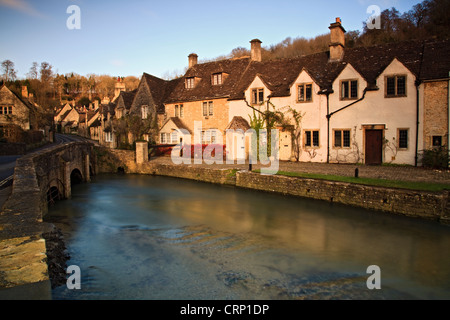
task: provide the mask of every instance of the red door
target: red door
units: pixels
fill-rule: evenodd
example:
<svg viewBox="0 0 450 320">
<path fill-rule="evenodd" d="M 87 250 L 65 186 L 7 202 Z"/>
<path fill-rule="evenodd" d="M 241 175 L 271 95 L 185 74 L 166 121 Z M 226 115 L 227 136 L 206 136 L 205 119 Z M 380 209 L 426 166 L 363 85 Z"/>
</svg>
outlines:
<svg viewBox="0 0 450 320">
<path fill-rule="evenodd" d="M 382 164 L 382 148 L 383 130 L 366 130 L 365 133 L 366 140 L 365 143 L 365 163 L 368 165 L 378 165 Z"/>
</svg>

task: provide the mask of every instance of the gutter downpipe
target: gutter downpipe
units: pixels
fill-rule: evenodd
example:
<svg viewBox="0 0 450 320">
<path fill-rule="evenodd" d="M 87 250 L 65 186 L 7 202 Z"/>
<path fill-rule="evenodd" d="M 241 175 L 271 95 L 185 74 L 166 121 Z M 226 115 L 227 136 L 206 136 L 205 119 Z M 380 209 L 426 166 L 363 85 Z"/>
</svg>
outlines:
<svg viewBox="0 0 450 320">
<path fill-rule="evenodd" d="M 329 164 L 330 158 L 330 118 L 329 113 L 330 109 L 329 108 L 330 106 L 329 101 L 329 97 L 330 93 L 328 92 L 326 93 L 327 105 L 327 164 Z"/>
<path fill-rule="evenodd" d="M 359 99 L 331 113 L 329 113 L 329 96 L 330 92 L 326 93 L 327 97 L 327 147 L 327 163 L 329 163 L 330 150 L 330 146 L 329 142 L 330 138 L 330 118 L 335 114 L 347 108 L 360 102 L 364 100 L 366 95 L 367 91 L 369 91 L 366 87 L 363 92 L 363 96 Z"/>
<path fill-rule="evenodd" d="M 419 119 L 420 106 L 420 102 L 419 98 L 420 90 L 419 88 L 421 83 L 419 79 L 415 82 L 416 90 L 416 136 L 415 156 L 415 167 L 418 167 L 418 159 L 419 131 L 420 122 Z"/>
<path fill-rule="evenodd" d="M 449 72 L 448 89 L 448 102 L 447 106 L 448 112 L 448 148 L 447 152 L 450 151 L 450 70 Z M 450 162 L 449 164 L 450 167 Z M 448 160 L 450 161 L 450 159 Z"/>
</svg>

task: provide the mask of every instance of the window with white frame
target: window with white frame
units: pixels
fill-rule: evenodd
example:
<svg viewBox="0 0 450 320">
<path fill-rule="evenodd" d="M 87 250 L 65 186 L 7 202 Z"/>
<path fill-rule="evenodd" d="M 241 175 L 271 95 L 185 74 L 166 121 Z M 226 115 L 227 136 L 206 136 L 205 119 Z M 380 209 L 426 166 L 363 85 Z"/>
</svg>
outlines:
<svg viewBox="0 0 450 320">
<path fill-rule="evenodd" d="M 186 82 L 185 83 L 186 89 L 193 89 L 195 86 L 195 78 L 193 77 L 188 77 L 190 78 L 186 78 Z"/>
<path fill-rule="evenodd" d="M 221 85 L 223 80 L 222 73 L 217 73 L 212 75 L 212 84 L 215 85 Z"/>
<path fill-rule="evenodd" d="M 141 108 L 142 118 L 143 120 L 148 119 L 148 117 L 149 107 L 147 105 L 143 105 Z"/>
<path fill-rule="evenodd" d="M 165 144 L 169 143 L 167 141 L 167 134 L 165 133 L 160 133 L 160 142 L 161 144 Z"/>
<path fill-rule="evenodd" d="M 181 104 L 179 107 L 179 117 L 182 118 L 184 117 L 184 106 Z"/>
<path fill-rule="evenodd" d="M 179 106 L 177 105 L 175 105 L 175 112 L 174 116 L 177 117 L 179 116 Z"/>
<path fill-rule="evenodd" d="M 105 142 L 111 143 L 112 141 L 113 143 L 113 133 L 111 132 L 105 132 Z"/>
<path fill-rule="evenodd" d="M 201 134 L 201 138 L 202 144 L 213 144 L 217 142 L 217 138 L 218 134 L 217 129 L 209 129 L 211 130 L 202 131 Z"/>
<path fill-rule="evenodd" d="M 177 144 L 178 142 L 178 133 L 175 129 L 173 132 L 172 130 L 171 139 L 171 143 L 173 144 Z"/>
</svg>

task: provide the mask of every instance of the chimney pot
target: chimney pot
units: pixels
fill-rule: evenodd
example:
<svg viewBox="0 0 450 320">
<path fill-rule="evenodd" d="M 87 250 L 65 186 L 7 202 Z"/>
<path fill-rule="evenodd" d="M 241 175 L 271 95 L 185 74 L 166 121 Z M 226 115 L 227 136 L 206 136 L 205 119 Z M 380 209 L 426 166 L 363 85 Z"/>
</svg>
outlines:
<svg viewBox="0 0 450 320">
<path fill-rule="evenodd" d="M 262 42 L 258 39 L 254 39 L 250 41 L 251 45 L 251 60 L 261 62 L 262 60 L 261 44 Z"/>
<path fill-rule="evenodd" d="M 193 53 L 188 56 L 189 60 L 189 68 L 193 67 L 194 66 L 198 63 L 198 55 L 194 53 Z"/>
<path fill-rule="evenodd" d="M 22 86 L 22 97 L 25 98 L 29 98 L 28 90 L 27 86 Z"/>
</svg>

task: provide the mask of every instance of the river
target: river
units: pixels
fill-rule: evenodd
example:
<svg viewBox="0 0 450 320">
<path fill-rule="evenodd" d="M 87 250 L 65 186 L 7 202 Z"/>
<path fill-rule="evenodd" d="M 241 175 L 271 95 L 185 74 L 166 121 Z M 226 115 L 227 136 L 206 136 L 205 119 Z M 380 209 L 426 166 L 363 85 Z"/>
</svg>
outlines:
<svg viewBox="0 0 450 320">
<path fill-rule="evenodd" d="M 357 299 L 361 300 L 450 299 L 450 228 L 436 223 L 376 212 L 336 204 L 171 178 L 134 175 L 98 175 L 91 183 L 74 186 L 71 200 L 59 202 L 50 209 L 44 220 L 53 223 L 63 231 L 70 258 L 67 264 L 79 266 L 81 273 L 81 290 L 70 290 L 64 285 L 52 290 L 53 299 L 84 299 L 219 300 Z M 367 280 L 373 275 L 366 270 L 373 265 L 380 267 L 381 290 L 368 290 Z"/>
</svg>

